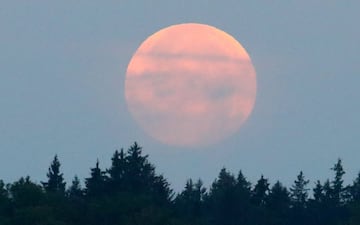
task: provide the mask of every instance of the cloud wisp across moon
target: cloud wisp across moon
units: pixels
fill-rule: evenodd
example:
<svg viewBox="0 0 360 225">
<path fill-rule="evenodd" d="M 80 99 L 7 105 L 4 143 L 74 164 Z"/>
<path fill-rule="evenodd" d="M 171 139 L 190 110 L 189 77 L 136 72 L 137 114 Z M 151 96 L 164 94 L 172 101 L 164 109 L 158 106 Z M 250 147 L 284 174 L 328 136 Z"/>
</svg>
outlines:
<svg viewBox="0 0 360 225">
<path fill-rule="evenodd" d="M 128 65 L 125 84 L 125 95 L 129 110 L 134 118 L 147 133 L 154 138 L 166 144 L 180 146 L 203 146 L 218 142 L 237 131 L 250 114 L 253 108 L 256 96 L 256 74 L 250 58 L 245 49 L 230 35 L 214 27 L 202 24 L 189 23 L 170 26 L 155 33 L 146 39 L 137 50 Z"/>
</svg>

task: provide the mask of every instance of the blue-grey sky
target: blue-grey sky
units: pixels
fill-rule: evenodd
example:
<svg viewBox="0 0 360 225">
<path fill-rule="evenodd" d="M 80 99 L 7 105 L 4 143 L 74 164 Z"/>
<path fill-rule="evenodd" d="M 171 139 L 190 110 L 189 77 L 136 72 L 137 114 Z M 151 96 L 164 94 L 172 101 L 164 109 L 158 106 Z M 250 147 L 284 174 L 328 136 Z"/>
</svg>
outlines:
<svg viewBox="0 0 360 225">
<path fill-rule="evenodd" d="M 301 169 L 312 182 L 332 176 L 330 169 L 338 157 L 343 158 L 348 183 L 354 178 L 360 169 L 360 89 L 360 30 L 358 26 L 360 2 L 355 0 L 341 1 L 330 0 L 306 1 L 150 1 L 50 1 L 0 0 L 0 179 L 10 182 L 28 174 L 36 181 L 45 180 L 48 166 L 54 155 L 58 154 L 62 164 L 62 169 L 68 181 L 76 174 L 83 178 L 89 176 L 89 168 L 93 167 L 98 157 L 103 168 L 109 165 L 111 156 L 115 149 L 126 148 L 136 140 L 144 149 L 144 153 L 149 154 L 159 173 L 163 173 L 177 191 L 182 188 L 187 178 L 202 178 L 208 186 L 223 166 L 236 173 L 241 169 L 253 183 L 263 174 L 273 183 L 277 178 L 289 186 Z M 235 135 L 216 145 L 200 149 L 176 148 L 164 145 L 148 136 L 133 120 L 126 107 L 124 95 L 124 83 L 126 67 L 136 49 L 146 37 L 160 29 L 170 25 L 186 22 L 206 23 L 226 31 L 242 43 L 249 53 L 257 72 L 258 92 L 254 110 L 249 119 Z"/>
</svg>

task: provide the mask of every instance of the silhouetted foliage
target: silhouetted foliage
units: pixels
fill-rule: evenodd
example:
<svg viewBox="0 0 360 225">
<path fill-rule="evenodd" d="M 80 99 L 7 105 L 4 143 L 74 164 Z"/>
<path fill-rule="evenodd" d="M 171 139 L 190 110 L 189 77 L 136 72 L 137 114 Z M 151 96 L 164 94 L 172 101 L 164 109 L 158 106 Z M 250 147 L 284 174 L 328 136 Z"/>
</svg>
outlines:
<svg viewBox="0 0 360 225">
<path fill-rule="evenodd" d="M 300 172 L 293 184 L 290 188 L 291 204 L 291 216 L 294 220 L 294 225 L 300 224 L 299 225 L 309 223 L 305 220 L 308 218 L 307 206 L 308 208 L 308 193 L 309 189 L 307 187 L 309 180 L 306 180 L 302 171 L 300 171 Z M 320 186 L 316 188 L 320 188 L 320 194 L 322 190 Z"/>
<path fill-rule="evenodd" d="M 79 198 L 83 197 L 84 193 L 84 191 L 82 190 L 79 178 L 76 175 L 73 180 L 71 185 L 68 190 L 67 193 L 70 198 Z"/>
<path fill-rule="evenodd" d="M 47 181 L 39 184 L 31 180 L 29 176 L 23 177 L 12 183 L 6 184 L 0 179 L 0 225 L 149 225 L 302 225 L 360 225 L 360 172 L 350 185 L 345 185 L 343 178 L 345 173 L 340 158 L 331 169 L 334 173 L 333 178 L 324 182 L 316 181 L 310 194 L 309 182 L 301 171 L 294 182 L 288 190 L 279 180 L 272 185 L 263 175 L 253 186 L 240 170 L 236 176 L 222 167 L 217 177 L 207 190 L 200 179 L 195 182 L 191 178 L 187 181 L 183 190 L 175 195 L 164 175 L 156 173 L 155 166 L 148 161 L 148 155 L 143 155 L 141 147 L 135 142 L 126 152 L 122 149 L 114 152 L 111 158 L 111 166 L 107 169 L 101 169 L 98 160 L 90 172 L 90 176 L 84 180 L 84 189 L 80 180 L 76 175 L 66 190 L 63 175 L 60 171 L 60 163 L 56 155 L 51 163 L 47 173 Z"/>
<path fill-rule="evenodd" d="M 268 193 L 269 193 L 269 184 L 267 178 L 266 180 L 262 174 L 260 179 L 259 179 L 252 192 L 252 200 L 255 205 L 259 207 L 261 207 L 265 205 Z"/>
<path fill-rule="evenodd" d="M 343 175 L 345 174 L 345 170 L 344 172 L 343 168 L 341 159 L 338 159 L 337 163 L 335 164 L 333 168 L 331 168 L 335 173 L 335 175 L 334 180 L 330 183 L 332 184 L 331 191 L 331 198 L 336 207 L 340 207 L 345 201 L 345 194 L 343 184 Z"/>
<path fill-rule="evenodd" d="M 147 159 L 148 155 L 142 156 L 142 148 L 135 142 L 128 150 L 126 157 L 126 163 L 127 163 L 125 175 L 125 179 L 127 183 L 128 190 L 131 190 L 135 192 L 145 192 L 150 190 L 153 182 L 155 178 L 155 169 L 153 165 L 149 163 Z"/>
<path fill-rule="evenodd" d="M 105 193 L 106 183 L 106 179 L 107 179 L 105 171 L 102 171 L 99 167 L 99 162 L 97 159 L 96 166 L 93 168 L 91 168 L 91 177 L 85 179 L 86 188 L 85 189 L 86 195 L 90 197 L 97 196 L 101 195 Z"/>
<path fill-rule="evenodd" d="M 305 180 L 305 178 L 302 171 L 301 171 L 299 175 L 297 176 L 297 180 L 294 181 L 294 183 L 290 189 L 291 193 L 292 202 L 293 207 L 297 209 L 302 209 L 306 208 L 306 203 L 308 199 L 308 193 L 309 189 L 307 187 L 309 180 Z"/>
<path fill-rule="evenodd" d="M 360 172 L 359 172 L 357 177 L 355 181 L 353 182 L 352 186 L 349 187 L 350 194 L 351 200 L 351 202 L 360 202 Z"/>
<path fill-rule="evenodd" d="M 111 167 L 107 171 L 109 175 L 109 185 L 110 191 L 114 192 L 118 191 L 122 191 L 126 190 L 126 182 L 125 178 L 127 166 L 127 164 L 125 156 L 123 149 L 122 148 L 120 152 L 116 150 L 111 159 Z"/>
<path fill-rule="evenodd" d="M 284 187 L 278 180 L 272 187 L 270 190 L 266 203 L 267 204 L 266 215 L 267 218 L 271 218 L 268 224 L 279 225 L 284 225 L 289 223 L 289 219 L 290 199 L 290 195 L 286 187 Z"/>
<path fill-rule="evenodd" d="M 57 155 L 56 154 L 48 170 L 47 177 L 48 177 L 48 181 L 46 182 L 42 182 L 44 188 L 47 192 L 51 192 L 56 193 L 54 192 L 60 193 L 64 193 L 65 191 L 65 187 L 66 183 L 64 181 L 63 175 L 64 174 L 60 173 L 60 167 L 61 165 L 58 159 Z"/>
<path fill-rule="evenodd" d="M 5 184 L 1 179 L 0 182 L 0 221 L 8 221 L 8 215 L 12 214 L 11 202 L 10 202 L 8 190 L 6 188 Z"/>
<path fill-rule="evenodd" d="M 184 190 L 179 194 L 177 196 L 174 202 L 175 202 L 177 216 L 181 217 L 184 223 L 191 224 L 202 224 L 202 218 L 204 211 L 204 200 L 206 192 L 206 188 L 203 187 L 203 183 L 200 179 L 194 183 L 190 178 L 186 183 Z"/>
<path fill-rule="evenodd" d="M 237 204 L 236 198 L 234 197 L 236 188 L 236 180 L 234 176 L 224 168 L 220 172 L 217 179 L 213 183 L 210 189 L 208 198 L 207 199 L 207 204 L 210 211 L 210 215 L 211 221 L 215 224 L 230 225 L 235 223 Z"/>
</svg>

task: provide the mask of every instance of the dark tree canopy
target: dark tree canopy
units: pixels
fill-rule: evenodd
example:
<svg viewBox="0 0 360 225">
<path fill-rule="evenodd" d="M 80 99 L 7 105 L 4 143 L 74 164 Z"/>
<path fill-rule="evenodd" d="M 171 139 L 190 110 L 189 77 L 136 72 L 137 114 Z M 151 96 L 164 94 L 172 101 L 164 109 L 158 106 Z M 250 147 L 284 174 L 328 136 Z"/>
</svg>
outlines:
<svg viewBox="0 0 360 225">
<path fill-rule="evenodd" d="M 259 179 L 252 192 L 252 200 L 255 205 L 260 206 L 264 206 L 266 203 L 267 196 L 269 192 L 269 186 L 268 179 L 264 178 L 264 177 L 262 174 L 260 179 Z"/>
<path fill-rule="evenodd" d="M 73 180 L 72 179 L 72 183 L 67 192 L 68 192 L 69 197 L 74 198 L 78 197 L 79 198 L 83 196 L 84 192 L 81 187 L 80 178 L 79 180 L 78 176 L 75 176 Z"/>
<path fill-rule="evenodd" d="M 290 195 L 286 187 L 284 187 L 278 180 L 272 187 L 269 192 L 269 193 L 266 204 L 266 217 L 270 217 L 271 215 L 271 224 L 277 225 L 278 224 L 289 224 L 289 211 L 291 202 L 290 201 Z"/>
<path fill-rule="evenodd" d="M 104 171 L 101 170 L 99 166 L 99 162 L 97 159 L 96 166 L 93 168 L 91 168 L 91 175 L 90 177 L 85 179 L 86 188 L 85 189 L 87 196 L 97 196 L 101 195 L 105 193 L 105 183 L 107 178 Z"/>
<path fill-rule="evenodd" d="M 294 183 L 290 189 L 291 193 L 292 203 L 293 201 L 293 207 L 297 208 L 298 210 L 299 208 L 301 209 L 306 207 L 306 203 L 308 199 L 308 193 L 309 189 L 307 187 L 308 183 L 309 185 L 309 180 L 306 180 L 302 171 L 301 171 L 297 177 L 297 180 L 294 181 Z"/>
<path fill-rule="evenodd" d="M 57 192 L 64 193 L 65 191 L 65 187 L 66 183 L 64 181 L 63 175 L 64 174 L 60 173 L 60 167 L 61 165 L 58 159 L 57 155 L 56 154 L 48 170 L 47 177 L 48 177 L 48 181 L 46 182 L 42 182 L 43 185 L 45 190 L 48 192 L 53 192 L 53 193 Z"/>
<path fill-rule="evenodd" d="M 39 184 L 35 182 L 28 176 L 23 177 L 12 183 L 7 184 L 0 180 L 0 225 L 151 225 L 303 225 L 360 225 L 360 172 L 349 186 L 344 183 L 343 177 L 345 173 L 340 158 L 330 170 L 335 174 L 331 179 L 322 178 L 325 182 L 318 181 L 312 184 L 305 177 L 302 170 L 297 176 L 293 184 L 288 189 L 279 181 L 272 184 L 263 174 L 253 185 L 240 170 L 236 176 L 225 168 L 221 169 L 217 177 L 208 190 L 200 179 L 195 181 L 188 179 L 183 190 L 178 193 L 174 193 L 168 181 L 162 174 L 158 174 L 154 165 L 149 162 L 148 155 L 144 155 L 140 146 L 136 142 L 126 150 L 115 151 L 111 158 L 110 168 L 101 169 L 99 160 L 89 172 L 89 177 L 80 180 L 76 175 L 67 187 L 60 169 L 61 165 L 56 155 L 53 159 L 47 173 L 47 180 Z"/>
<path fill-rule="evenodd" d="M 343 185 L 344 181 L 343 180 L 343 176 L 345 173 L 344 169 L 343 168 L 341 159 L 338 159 L 337 163 L 332 167 L 332 169 L 335 173 L 334 180 L 330 183 L 332 184 L 331 193 L 331 197 L 334 202 L 337 206 L 340 206 L 345 200 L 345 190 Z"/>
<path fill-rule="evenodd" d="M 122 191 L 126 189 L 125 183 L 126 181 L 126 175 L 127 163 L 123 149 L 121 149 L 121 151 L 116 150 L 111 159 L 111 166 L 107 171 L 109 175 L 109 186 L 110 186 L 112 190 L 110 191 Z"/>
<path fill-rule="evenodd" d="M 352 186 L 349 187 L 351 199 L 352 202 L 355 202 L 360 201 L 360 172 L 359 172 L 357 177 L 355 181 L 353 182 Z"/>
</svg>

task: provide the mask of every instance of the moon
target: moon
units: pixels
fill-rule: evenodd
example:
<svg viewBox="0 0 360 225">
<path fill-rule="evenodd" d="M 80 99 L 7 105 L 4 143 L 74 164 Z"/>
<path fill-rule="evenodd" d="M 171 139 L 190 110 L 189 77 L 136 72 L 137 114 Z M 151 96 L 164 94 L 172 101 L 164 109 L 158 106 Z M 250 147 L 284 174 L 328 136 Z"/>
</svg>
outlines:
<svg viewBox="0 0 360 225">
<path fill-rule="evenodd" d="M 235 38 L 221 30 L 209 25 L 193 23 L 188 23 L 170 26 L 160 30 L 147 38 L 135 52 L 127 67 L 125 85 L 125 97 L 128 108 L 134 119 L 145 131 L 150 136 L 167 145 L 191 147 L 206 146 L 217 143 L 237 132 L 252 112 L 255 103 L 257 87 L 256 82 L 256 72 L 247 51 Z"/>
</svg>

